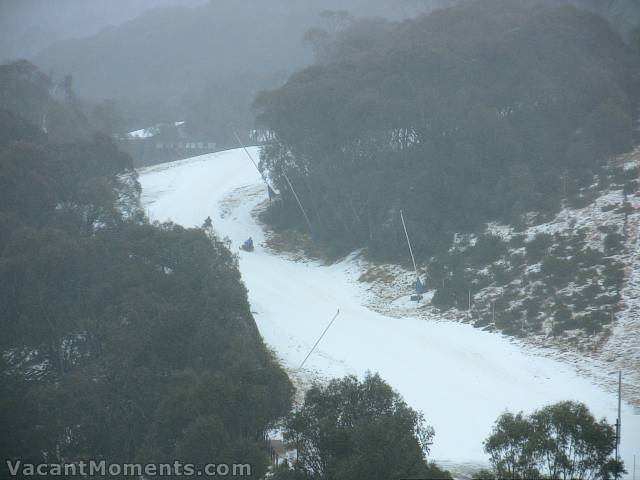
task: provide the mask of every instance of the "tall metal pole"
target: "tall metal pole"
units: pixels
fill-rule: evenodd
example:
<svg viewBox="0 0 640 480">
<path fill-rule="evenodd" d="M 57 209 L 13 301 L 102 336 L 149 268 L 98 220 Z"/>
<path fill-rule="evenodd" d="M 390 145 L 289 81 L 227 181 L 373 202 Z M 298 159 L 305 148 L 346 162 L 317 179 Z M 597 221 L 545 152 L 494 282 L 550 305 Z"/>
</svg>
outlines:
<svg viewBox="0 0 640 480">
<path fill-rule="evenodd" d="M 236 139 L 246 154 L 249 158 L 260 175 L 265 182 L 266 182 L 266 180 L 263 174 L 260 170 L 257 163 L 255 161 L 250 153 L 239 137 L 235 130 L 234 129 L 233 133 Z"/>
<path fill-rule="evenodd" d="M 619 459 L 619 448 L 621 437 L 621 393 L 622 389 L 621 380 L 621 371 L 619 371 L 618 399 L 618 414 L 616 422 L 616 469 L 615 477 L 617 480 L 620 476 Z"/>
<path fill-rule="evenodd" d="M 266 178 L 260 169 L 250 153 L 241 140 L 237 133 L 234 131 L 233 133 L 236 139 L 243 149 L 251 161 L 263 180 L 267 186 L 270 191 L 271 187 L 268 182 Z M 301 210 L 309 228 L 311 234 L 313 237 L 313 229 L 310 221 L 295 190 L 292 185 L 287 175 L 283 172 L 284 177 L 292 192 Z"/>
<path fill-rule="evenodd" d="M 296 200 L 309 228 L 310 233 L 313 238 L 314 235 L 313 228 L 311 223 L 295 190 L 287 175 L 283 171 L 283 175 Z"/>
<path fill-rule="evenodd" d="M 313 346 L 303 361 L 298 369 L 301 369 L 304 365 L 307 360 L 313 352 L 326 333 L 332 325 L 338 316 L 340 312 L 339 308 L 331 321 L 327 326 L 323 332 Z"/>
<path fill-rule="evenodd" d="M 418 275 L 417 268 L 414 256 L 408 234 L 402 210 L 400 210 L 400 214 L 402 223 L 410 253 L 412 261 L 414 267 L 414 271 L 416 276 L 416 279 L 418 279 Z"/>
<path fill-rule="evenodd" d="M 264 182 L 268 188 L 270 197 L 271 199 L 271 193 L 272 189 L 267 179 L 263 173 L 259 168 L 258 164 L 245 146 L 238 135 L 234 129 L 233 133 L 236 139 L 244 151 L 251 161 L 261 177 Z"/>
</svg>

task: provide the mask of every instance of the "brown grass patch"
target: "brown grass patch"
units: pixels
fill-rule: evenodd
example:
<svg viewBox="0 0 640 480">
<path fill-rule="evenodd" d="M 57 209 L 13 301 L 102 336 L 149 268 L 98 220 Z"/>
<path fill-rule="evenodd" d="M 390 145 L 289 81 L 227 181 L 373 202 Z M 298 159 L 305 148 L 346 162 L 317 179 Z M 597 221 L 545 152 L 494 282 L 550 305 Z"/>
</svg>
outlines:
<svg viewBox="0 0 640 480">
<path fill-rule="evenodd" d="M 395 282 L 395 277 L 391 273 L 387 271 L 382 268 L 376 267 L 372 267 L 360 275 L 358 279 L 359 282 L 364 282 L 369 283 L 380 282 L 386 284 L 391 284 Z"/>
</svg>

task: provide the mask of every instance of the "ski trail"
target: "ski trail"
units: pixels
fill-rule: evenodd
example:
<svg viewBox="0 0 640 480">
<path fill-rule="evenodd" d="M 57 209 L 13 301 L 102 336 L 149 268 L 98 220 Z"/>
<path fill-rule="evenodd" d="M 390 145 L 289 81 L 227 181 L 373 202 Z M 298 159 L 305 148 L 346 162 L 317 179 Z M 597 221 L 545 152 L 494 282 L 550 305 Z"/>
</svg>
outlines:
<svg viewBox="0 0 640 480">
<path fill-rule="evenodd" d="M 231 248 L 239 253 L 239 264 L 256 322 L 267 344 L 276 351 L 286 367 L 293 370 L 298 367 L 338 308 L 341 314 L 304 367 L 309 374 L 329 378 L 352 374 L 362 375 L 367 371 L 377 372 L 397 390 L 411 406 L 422 411 L 436 433 L 430 457 L 444 465 L 488 462 L 481 446 L 497 417 L 506 410 L 528 412 L 552 402 L 569 399 L 585 402 L 596 415 L 615 423 L 617 398 L 577 373 L 574 367 L 521 348 L 501 335 L 480 330 L 468 325 L 439 319 L 391 318 L 364 308 L 363 288 L 358 284 L 356 268 L 350 259 L 329 267 L 313 262 L 296 262 L 268 253 L 262 246 L 264 233 L 251 216 L 252 209 L 266 199 L 266 189 L 259 175 L 242 150 L 236 149 L 152 167 L 139 171 L 143 190 L 142 201 L 152 220 L 171 220 L 188 227 L 201 225 L 207 216 L 211 216 L 214 228 L 221 237 L 228 237 L 232 243 Z M 630 469 L 634 454 L 640 454 L 640 417 L 624 404 L 621 453 Z M 253 253 L 239 252 L 238 246 L 251 235 L 257 248 Z M 259 150 L 253 146 L 250 150 L 256 157 Z"/>
</svg>

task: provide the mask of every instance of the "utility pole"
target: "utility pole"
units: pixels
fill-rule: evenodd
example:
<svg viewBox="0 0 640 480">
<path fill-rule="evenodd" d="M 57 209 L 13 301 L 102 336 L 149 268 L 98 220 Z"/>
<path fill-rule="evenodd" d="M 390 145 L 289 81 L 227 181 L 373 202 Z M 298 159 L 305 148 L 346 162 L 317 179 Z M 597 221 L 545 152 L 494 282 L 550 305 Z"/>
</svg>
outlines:
<svg viewBox="0 0 640 480">
<path fill-rule="evenodd" d="M 300 209 L 305 219 L 309 229 L 312 240 L 315 240 L 314 236 L 315 237 L 313 228 L 309 218 L 294 188 L 287 175 L 283 171 L 283 175 L 297 202 Z"/>
<path fill-rule="evenodd" d="M 618 399 L 618 415 L 616 421 L 616 450 L 615 454 L 616 462 L 616 468 L 615 477 L 616 479 L 620 478 L 620 472 L 619 463 L 620 459 L 619 452 L 619 448 L 621 436 L 621 394 L 622 390 L 621 381 L 621 371 L 619 371 Z"/>
</svg>

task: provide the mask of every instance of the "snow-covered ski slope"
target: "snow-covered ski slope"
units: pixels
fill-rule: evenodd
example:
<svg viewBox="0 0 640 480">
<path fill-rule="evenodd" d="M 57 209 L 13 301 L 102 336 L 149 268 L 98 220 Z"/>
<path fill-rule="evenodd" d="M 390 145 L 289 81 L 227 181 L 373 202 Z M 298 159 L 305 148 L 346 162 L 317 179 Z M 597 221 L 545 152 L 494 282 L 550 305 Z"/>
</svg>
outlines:
<svg viewBox="0 0 640 480">
<path fill-rule="evenodd" d="M 522 349 L 501 335 L 482 331 L 468 325 L 439 319 L 389 318 L 365 308 L 363 287 L 359 284 L 356 264 L 348 259 L 336 265 L 323 266 L 313 262 L 295 262 L 269 253 L 260 247 L 265 235 L 251 216 L 251 210 L 266 199 L 266 190 L 257 172 L 242 150 L 237 149 L 155 166 L 140 171 L 143 203 L 152 220 L 170 220 L 185 226 L 200 226 L 207 216 L 211 216 L 215 230 L 232 241 L 232 249 L 240 253 L 240 267 L 257 324 L 267 344 L 274 349 L 290 371 L 297 368 L 339 307 L 341 314 L 305 366 L 307 373 L 331 378 L 351 374 L 363 375 L 367 370 L 380 373 L 413 407 L 421 410 L 436 432 L 430 458 L 445 464 L 482 463 L 487 461 L 482 444 L 497 417 L 506 410 L 528 412 L 552 402 L 568 399 L 585 402 L 598 417 L 605 416 L 613 425 L 616 415 L 617 397 L 594 385 L 588 378 L 580 377 L 571 366 Z M 621 452 L 630 471 L 634 454 L 640 455 L 640 415 L 635 415 L 631 407 L 624 404 Z M 253 253 L 240 252 L 237 247 L 251 235 L 257 248 Z M 251 152 L 257 159 L 258 149 L 252 147 Z"/>
</svg>

